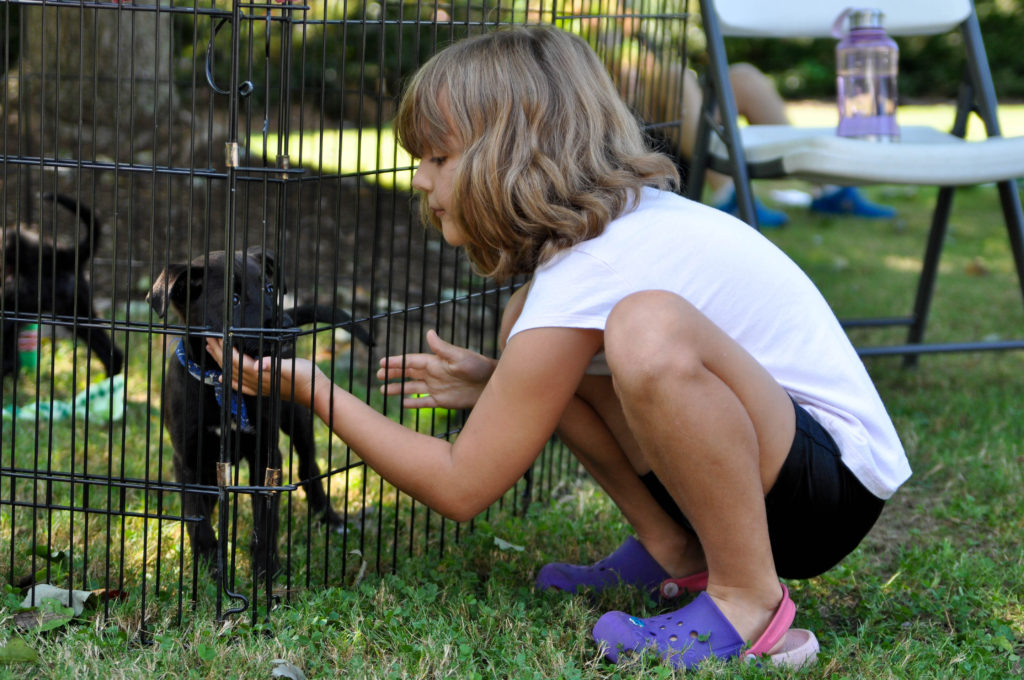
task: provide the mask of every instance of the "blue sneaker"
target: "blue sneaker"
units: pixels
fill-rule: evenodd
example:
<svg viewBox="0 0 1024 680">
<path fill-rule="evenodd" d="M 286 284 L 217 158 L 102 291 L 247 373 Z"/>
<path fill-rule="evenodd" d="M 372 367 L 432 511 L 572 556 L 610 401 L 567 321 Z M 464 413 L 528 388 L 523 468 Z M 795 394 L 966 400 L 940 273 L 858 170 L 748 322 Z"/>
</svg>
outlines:
<svg viewBox="0 0 1024 680">
<path fill-rule="evenodd" d="M 754 206 L 759 226 L 762 228 L 778 228 L 787 224 L 789 219 L 785 212 L 769 208 L 755 197 L 754 200 Z M 713 206 L 716 208 L 731 215 L 738 216 L 738 204 L 735 191 L 734 189 L 725 201 L 724 201 Z"/>
<path fill-rule="evenodd" d="M 833 215 L 846 215 L 872 219 L 883 219 L 895 217 L 897 212 L 894 208 L 870 202 L 856 187 L 840 187 L 823 194 L 810 203 L 810 211 L 819 213 Z"/>
</svg>

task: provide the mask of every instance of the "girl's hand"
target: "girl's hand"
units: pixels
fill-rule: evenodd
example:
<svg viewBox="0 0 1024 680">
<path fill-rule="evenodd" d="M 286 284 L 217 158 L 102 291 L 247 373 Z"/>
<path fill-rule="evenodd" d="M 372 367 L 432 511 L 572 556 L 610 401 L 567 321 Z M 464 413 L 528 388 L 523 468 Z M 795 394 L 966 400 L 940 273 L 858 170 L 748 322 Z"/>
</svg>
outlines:
<svg viewBox="0 0 1024 680">
<path fill-rule="evenodd" d="M 294 401 L 307 406 L 311 404 L 314 381 L 323 381 L 325 385 L 330 381 L 311 360 L 304 359 L 280 359 L 279 383 L 281 400 Z M 271 357 L 254 358 L 240 353 L 237 349 L 231 347 L 231 359 L 234 372 L 232 379 L 235 390 L 240 389 L 244 394 L 265 396 L 271 393 L 275 360 Z M 218 338 L 207 338 L 207 352 L 223 367 L 227 359 L 223 342 Z"/>
<path fill-rule="evenodd" d="M 408 354 L 382 358 L 377 375 L 378 380 L 389 381 L 401 380 L 401 382 L 391 382 L 381 387 L 381 392 L 387 396 L 406 395 L 402 403 L 404 408 L 419 408 L 440 407 L 457 409 L 470 408 L 475 404 L 495 368 L 497 362 L 485 356 L 443 341 L 434 330 L 429 330 L 426 337 L 427 343 L 433 353 Z"/>
</svg>

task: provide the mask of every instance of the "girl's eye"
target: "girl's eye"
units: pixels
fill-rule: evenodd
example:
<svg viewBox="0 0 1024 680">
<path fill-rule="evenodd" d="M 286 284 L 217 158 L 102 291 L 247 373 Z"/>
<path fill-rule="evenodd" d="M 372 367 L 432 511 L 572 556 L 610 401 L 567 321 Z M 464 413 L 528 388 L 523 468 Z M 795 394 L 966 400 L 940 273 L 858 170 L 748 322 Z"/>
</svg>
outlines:
<svg viewBox="0 0 1024 680">
<path fill-rule="evenodd" d="M 443 166 L 446 161 L 447 161 L 447 157 L 443 156 L 434 156 L 429 159 L 431 163 L 437 165 L 438 167 Z"/>
</svg>

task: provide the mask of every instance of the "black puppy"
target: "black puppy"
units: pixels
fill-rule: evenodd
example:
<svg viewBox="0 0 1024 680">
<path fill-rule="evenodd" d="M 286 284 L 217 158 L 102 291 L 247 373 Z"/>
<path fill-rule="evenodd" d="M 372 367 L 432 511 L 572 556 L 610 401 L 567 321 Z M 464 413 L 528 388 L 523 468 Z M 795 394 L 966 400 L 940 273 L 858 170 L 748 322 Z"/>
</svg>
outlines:
<svg viewBox="0 0 1024 680">
<path fill-rule="evenodd" d="M 123 365 L 123 355 L 106 332 L 92 323 L 98 318 L 93 307 L 92 287 L 87 275 L 87 263 L 92 253 L 92 248 L 102 231 L 102 226 L 89 209 L 70 197 L 59 195 L 44 195 L 45 200 L 52 200 L 73 213 L 77 211 L 88 230 L 76 246 L 64 246 L 42 239 L 40 235 L 20 227 L 10 228 L 4 232 L 2 246 L 3 272 L 2 307 L 3 318 L 0 339 L 2 351 L 2 377 L 16 374 L 18 369 L 17 334 L 31 316 L 41 314 L 76 318 L 80 323 L 75 325 L 74 332 L 102 362 L 108 375 L 120 373 Z"/>
<path fill-rule="evenodd" d="M 219 367 L 206 350 L 206 335 L 220 333 L 225 327 L 224 304 L 230 304 L 230 326 L 238 330 L 233 336 L 233 345 L 248 356 L 278 356 L 285 360 L 293 356 L 294 344 L 282 334 L 266 333 L 260 341 L 260 329 L 281 329 L 320 320 L 344 325 L 352 320 L 344 311 L 314 306 L 300 307 L 297 320 L 278 306 L 273 255 L 257 247 L 231 254 L 220 251 L 193 260 L 190 264 L 171 264 L 158 277 L 146 299 L 161 318 L 172 306 L 194 333 L 181 340 L 168 364 L 162 390 L 162 411 L 174 450 L 173 462 L 176 479 L 183 484 L 217 485 L 216 465 L 221 447 L 221 403 L 228 391 L 219 381 Z M 232 463 L 243 457 L 248 461 L 251 485 L 263 485 L 266 468 L 281 469 L 282 459 L 273 425 L 276 405 L 270 399 L 245 396 L 231 391 Z M 329 506 L 316 463 L 310 411 L 291 402 L 281 402 L 278 428 L 290 437 L 298 456 L 298 473 L 313 512 L 335 529 L 343 529 L 343 519 Z M 273 494 L 269 503 L 254 496 L 251 552 L 256 575 L 277 571 L 278 494 Z M 187 525 L 194 558 L 216 570 L 217 539 L 210 520 L 218 496 L 210 494 L 185 493 L 183 503 L 183 516 L 201 518 Z M 371 344 L 369 335 L 361 328 L 349 323 L 353 335 Z M 233 257 L 233 280 L 226 281 L 227 257 Z"/>
</svg>

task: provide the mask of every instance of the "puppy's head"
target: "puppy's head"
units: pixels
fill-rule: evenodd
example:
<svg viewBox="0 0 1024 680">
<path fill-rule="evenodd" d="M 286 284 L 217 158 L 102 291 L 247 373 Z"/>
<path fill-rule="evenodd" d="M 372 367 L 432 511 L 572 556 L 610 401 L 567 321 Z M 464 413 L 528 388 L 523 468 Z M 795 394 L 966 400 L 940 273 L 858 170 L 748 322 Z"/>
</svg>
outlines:
<svg viewBox="0 0 1024 680">
<path fill-rule="evenodd" d="M 294 344 L 290 335 L 278 333 L 262 333 L 266 329 L 288 328 L 293 325 L 291 319 L 278 306 L 279 292 L 275 287 L 275 262 L 273 254 L 258 247 L 229 254 L 219 250 L 193 259 L 190 264 L 170 264 L 157 278 L 146 299 L 162 319 L 172 307 L 189 326 L 199 330 L 216 333 L 230 325 L 234 330 L 233 345 L 244 353 L 253 356 L 278 355 L 288 357 L 294 352 Z M 232 267 L 231 281 L 227 277 L 230 256 Z M 225 319 L 225 304 L 230 318 Z"/>
</svg>

